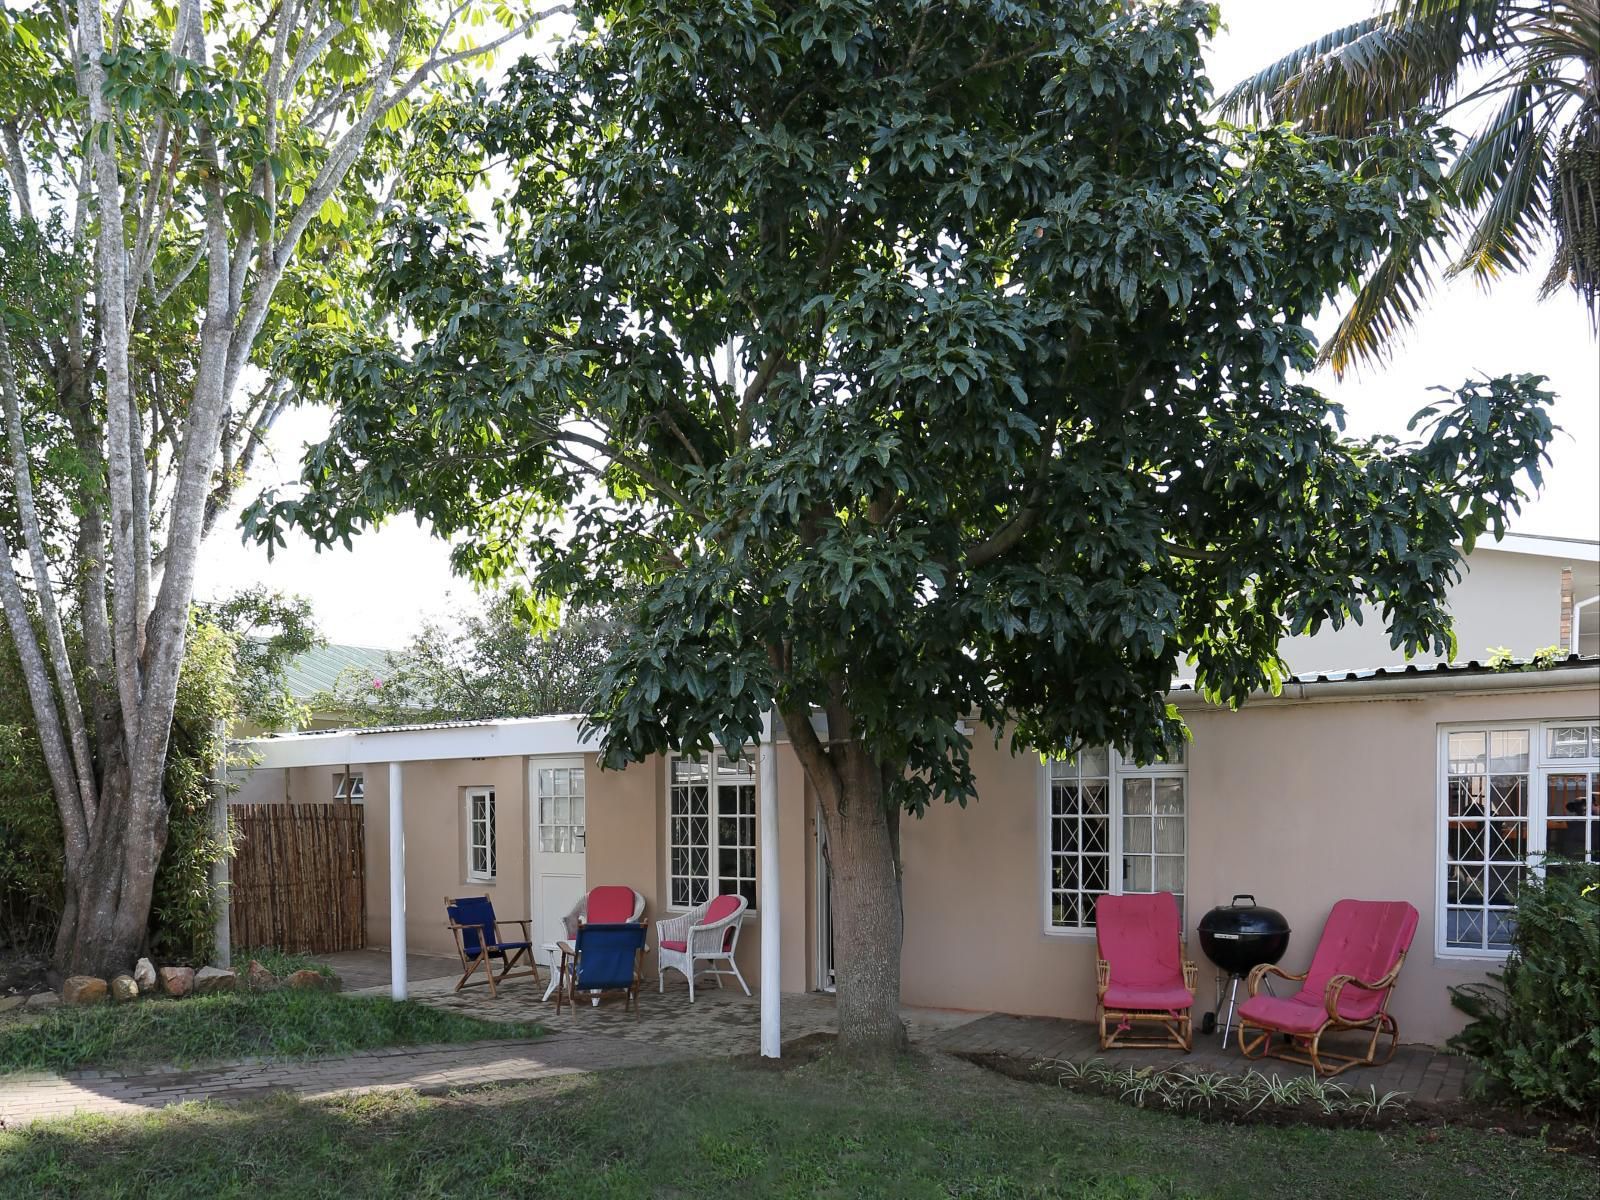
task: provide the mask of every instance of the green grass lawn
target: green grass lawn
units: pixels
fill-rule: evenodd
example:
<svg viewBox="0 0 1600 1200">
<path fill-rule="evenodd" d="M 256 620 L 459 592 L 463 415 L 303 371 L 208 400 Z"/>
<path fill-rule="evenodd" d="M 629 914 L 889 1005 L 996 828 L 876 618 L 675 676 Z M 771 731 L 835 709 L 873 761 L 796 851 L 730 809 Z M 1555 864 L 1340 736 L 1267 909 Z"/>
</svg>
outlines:
<svg viewBox="0 0 1600 1200">
<path fill-rule="evenodd" d="M 824 1061 L 782 1072 L 736 1062 L 618 1071 L 433 1100 L 402 1092 L 318 1103 L 279 1099 L 240 1108 L 188 1106 L 130 1120 L 80 1119 L 0 1132 L 0 1195 L 39 1197 L 415 1196 L 609 1198 L 650 1197 L 1070 1197 L 1079 1200 L 1147 1200 L 1184 1197 L 1325 1198 L 1593 1200 L 1600 1177 L 1593 1163 L 1553 1153 L 1535 1141 L 1474 1130 L 1409 1128 L 1383 1133 L 1215 1125 L 1006 1078 L 942 1057 L 885 1075 L 861 1075 Z"/>
<path fill-rule="evenodd" d="M 40 1021 L 0 1025 L 0 1074 L 21 1071 L 66 1071 L 83 1067 L 126 1067 L 167 1063 L 183 1066 L 255 1056 L 300 1058 L 392 1046 L 535 1036 L 538 1026 L 492 1023 L 407 1002 L 371 997 L 348 997 L 308 990 L 284 990 L 269 993 L 144 1000 L 130 1004 L 54 1009 Z"/>
</svg>

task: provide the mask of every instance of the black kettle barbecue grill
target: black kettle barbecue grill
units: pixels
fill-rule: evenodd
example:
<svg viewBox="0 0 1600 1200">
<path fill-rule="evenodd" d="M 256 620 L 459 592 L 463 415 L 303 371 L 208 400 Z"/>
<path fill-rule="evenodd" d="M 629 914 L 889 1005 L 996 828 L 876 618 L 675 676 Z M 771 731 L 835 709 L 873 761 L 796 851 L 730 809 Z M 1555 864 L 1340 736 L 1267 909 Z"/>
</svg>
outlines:
<svg viewBox="0 0 1600 1200">
<path fill-rule="evenodd" d="M 1223 1023 L 1223 1047 L 1227 1042 L 1227 1033 L 1234 1020 L 1240 983 L 1255 966 L 1278 963 L 1288 948 L 1290 929 L 1284 916 L 1276 910 L 1258 905 L 1253 894 L 1235 894 L 1229 904 L 1211 909 L 1201 918 L 1198 928 L 1200 945 L 1207 957 L 1230 977 L 1226 1018 Z M 1213 1033 L 1222 1007 L 1222 988 L 1220 980 L 1216 998 L 1217 1011 L 1207 1014 L 1202 1023 L 1202 1032 Z"/>
</svg>

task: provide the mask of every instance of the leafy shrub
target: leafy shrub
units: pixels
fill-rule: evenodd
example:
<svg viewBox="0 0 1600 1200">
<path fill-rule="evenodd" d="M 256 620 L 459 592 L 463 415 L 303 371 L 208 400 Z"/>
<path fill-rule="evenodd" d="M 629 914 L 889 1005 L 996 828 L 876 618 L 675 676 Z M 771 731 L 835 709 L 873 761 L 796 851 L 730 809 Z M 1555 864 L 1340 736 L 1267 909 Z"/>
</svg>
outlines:
<svg viewBox="0 0 1600 1200">
<path fill-rule="evenodd" d="M 1517 904 L 1514 946 L 1502 972 L 1490 975 L 1491 983 L 1452 988 L 1452 1002 L 1473 1020 L 1451 1043 L 1451 1047 L 1472 1057 L 1483 1067 L 1485 1087 L 1528 1107 L 1600 1115 L 1600 864 L 1551 864 L 1541 877 L 1531 876 L 1522 887 Z"/>
</svg>

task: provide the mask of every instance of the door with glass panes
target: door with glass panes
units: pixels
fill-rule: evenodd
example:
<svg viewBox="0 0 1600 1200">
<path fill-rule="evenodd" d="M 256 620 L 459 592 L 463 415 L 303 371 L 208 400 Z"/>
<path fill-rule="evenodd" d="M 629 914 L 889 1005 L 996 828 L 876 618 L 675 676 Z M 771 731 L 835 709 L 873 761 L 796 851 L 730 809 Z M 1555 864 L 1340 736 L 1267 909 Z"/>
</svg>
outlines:
<svg viewBox="0 0 1600 1200">
<path fill-rule="evenodd" d="M 530 828 L 530 881 L 532 918 L 536 944 L 543 946 L 565 937 L 564 919 L 586 892 L 586 805 L 584 771 L 581 759 L 532 759 L 529 764 Z"/>
</svg>

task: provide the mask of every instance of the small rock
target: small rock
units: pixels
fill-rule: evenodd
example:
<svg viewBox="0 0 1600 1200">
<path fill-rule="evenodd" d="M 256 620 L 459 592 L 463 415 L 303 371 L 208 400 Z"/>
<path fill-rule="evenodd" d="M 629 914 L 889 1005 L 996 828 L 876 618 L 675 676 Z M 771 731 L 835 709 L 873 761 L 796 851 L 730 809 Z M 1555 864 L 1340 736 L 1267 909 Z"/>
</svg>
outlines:
<svg viewBox="0 0 1600 1200">
<path fill-rule="evenodd" d="M 153 993 L 157 987 L 157 973 L 155 967 L 150 959 L 141 957 L 138 961 L 134 969 L 132 977 L 138 986 L 140 992 L 146 994 Z"/>
<path fill-rule="evenodd" d="M 230 969 L 206 966 L 194 973 L 194 990 L 196 995 L 208 995 L 234 991 L 237 987 L 237 974 Z"/>
<path fill-rule="evenodd" d="M 27 998 L 26 1007 L 30 1010 L 38 1010 L 53 1007 L 59 1004 L 59 997 L 54 991 L 45 991 L 33 995 Z"/>
<path fill-rule="evenodd" d="M 277 977 L 267 968 L 257 960 L 251 959 L 244 976 L 244 982 L 248 990 L 258 992 L 274 990 L 279 984 Z"/>
<path fill-rule="evenodd" d="M 110 994 L 113 1001 L 120 1003 L 128 1002 L 137 999 L 140 992 L 139 986 L 132 976 L 127 974 L 119 974 L 110 981 Z"/>
<path fill-rule="evenodd" d="M 19 995 L 0 997 L 0 1013 L 5 1013 L 23 1007 L 27 1002 L 27 997 Z"/>
<path fill-rule="evenodd" d="M 182 997 L 190 994 L 194 987 L 195 973 L 193 968 L 176 966 L 159 968 L 158 974 L 162 990 L 168 995 L 174 997 Z"/>
<path fill-rule="evenodd" d="M 85 1005 L 98 1003 L 106 999 L 108 991 L 106 980 L 96 977 L 78 975 L 65 978 L 61 988 L 61 998 L 64 1003 L 71 1005 Z"/>
<path fill-rule="evenodd" d="M 284 981 L 286 987 L 298 989 L 320 990 L 334 992 L 340 990 L 340 982 L 336 976 L 329 976 L 312 969 L 302 969 L 291 974 Z"/>
</svg>

